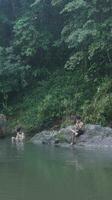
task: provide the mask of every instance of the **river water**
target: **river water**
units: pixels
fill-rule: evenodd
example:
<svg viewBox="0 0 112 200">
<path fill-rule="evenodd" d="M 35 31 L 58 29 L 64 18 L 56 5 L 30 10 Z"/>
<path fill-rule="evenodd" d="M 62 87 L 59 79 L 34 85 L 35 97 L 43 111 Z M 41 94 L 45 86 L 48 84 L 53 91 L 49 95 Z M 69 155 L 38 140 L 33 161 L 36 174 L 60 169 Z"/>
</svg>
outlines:
<svg viewBox="0 0 112 200">
<path fill-rule="evenodd" d="M 107 149 L 103 150 L 89 149 L 65 149 L 47 146 L 36 146 L 29 143 L 16 145 L 11 143 L 9 140 L 1 140 L 0 143 L 0 200 L 83 200 L 112 200 L 112 150 Z"/>
</svg>

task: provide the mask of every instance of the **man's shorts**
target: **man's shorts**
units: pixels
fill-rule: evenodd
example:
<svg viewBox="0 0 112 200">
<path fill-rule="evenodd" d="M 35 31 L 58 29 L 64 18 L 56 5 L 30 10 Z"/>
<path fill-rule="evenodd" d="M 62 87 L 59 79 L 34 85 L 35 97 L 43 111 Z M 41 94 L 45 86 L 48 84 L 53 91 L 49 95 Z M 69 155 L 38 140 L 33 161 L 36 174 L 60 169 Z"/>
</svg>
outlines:
<svg viewBox="0 0 112 200">
<path fill-rule="evenodd" d="M 79 130 L 78 129 L 77 134 L 75 134 L 76 137 L 80 137 L 79 136 L 84 134 L 84 131 L 83 130 Z"/>
</svg>

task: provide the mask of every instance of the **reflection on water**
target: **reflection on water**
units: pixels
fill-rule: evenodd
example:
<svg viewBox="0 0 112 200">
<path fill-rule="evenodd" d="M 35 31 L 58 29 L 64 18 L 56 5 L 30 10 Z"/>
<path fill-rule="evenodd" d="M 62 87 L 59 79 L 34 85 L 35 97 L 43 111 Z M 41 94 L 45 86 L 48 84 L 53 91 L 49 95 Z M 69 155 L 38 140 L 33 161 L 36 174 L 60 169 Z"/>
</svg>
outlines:
<svg viewBox="0 0 112 200">
<path fill-rule="evenodd" d="M 13 144 L 9 141 L 0 141 L 0 200 L 45 200 L 43 199 L 50 200 L 70 200 L 74 199 L 79 200 L 83 199 L 84 200 L 112 200 L 112 151 L 108 150 L 103 151 L 99 150 L 86 150 L 80 149 L 70 150 L 58 148 L 53 148 L 49 146 L 34 146 L 31 144 L 26 144 L 22 143 L 17 144 Z"/>
<path fill-rule="evenodd" d="M 16 147 L 18 151 L 24 151 L 24 142 L 22 141 L 18 142 L 12 142 L 12 147 Z"/>
</svg>

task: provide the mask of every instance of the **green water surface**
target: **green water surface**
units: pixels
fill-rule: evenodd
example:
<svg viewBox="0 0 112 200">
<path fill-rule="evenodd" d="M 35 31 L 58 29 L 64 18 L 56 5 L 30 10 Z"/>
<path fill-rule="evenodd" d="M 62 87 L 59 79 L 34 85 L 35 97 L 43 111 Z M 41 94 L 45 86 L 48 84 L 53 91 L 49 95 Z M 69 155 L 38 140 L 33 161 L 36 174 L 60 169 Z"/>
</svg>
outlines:
<svg viewBox="0 0 112 200">
<path fill-rule="evenodd" d="M 108 149 L 98 149 L 100 150 L 94 149 L 65 149 L 47 146 L 36 146 L 32 144 L 28 143 L 24 144 L 11 144 L 10 140 L 4 140 L 0 142 L 0 200 L 73 200 L 112 200 L 112 150 Z"/>
</svg>

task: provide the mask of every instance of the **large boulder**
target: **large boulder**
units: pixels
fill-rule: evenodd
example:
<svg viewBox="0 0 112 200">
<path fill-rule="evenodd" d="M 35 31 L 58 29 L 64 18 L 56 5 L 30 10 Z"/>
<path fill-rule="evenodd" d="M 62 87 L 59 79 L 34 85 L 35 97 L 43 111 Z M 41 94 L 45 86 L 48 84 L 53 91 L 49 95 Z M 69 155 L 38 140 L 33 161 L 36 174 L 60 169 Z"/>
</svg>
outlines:
<svg viewBox="0 0 112 200">
<path fill-rule="evenodd" d="M 56 135 L 57 137 L 58 132 L 56 131 L 49 131 L 45 130 L 41 132 L 36 134 L 31 140 L 33 143 L 38 144 L 53 144 L 55 140 Z"/>
<path fill-rule="evenodd" d="M 5 136 L 6 130 L 6 121 L 7 123 L 6 116 L 4 114 L 0 114 L 0 138 L 3 138 Z"/>
<path fill-rule="evenodd" d="M 112 147 L 112 129 L 108 127 L 103 127 L 99 125 L 97 125 L 87 124 L 85 127 L 85 133 L 82 135 L 77 139 L 77 144 L 75 144 L 79 146 L 96 147 Z M 59 131 L 43 131 L 35 135 L 30 141 L 36 144 L 49 144 L 61 146 L 65 146 L 69 147 L 71 142 L 71 133 L 70 128 L 74 128 L 72 126 L 68 126 L 68 127 L 60 129 Z"/>
</svg>

